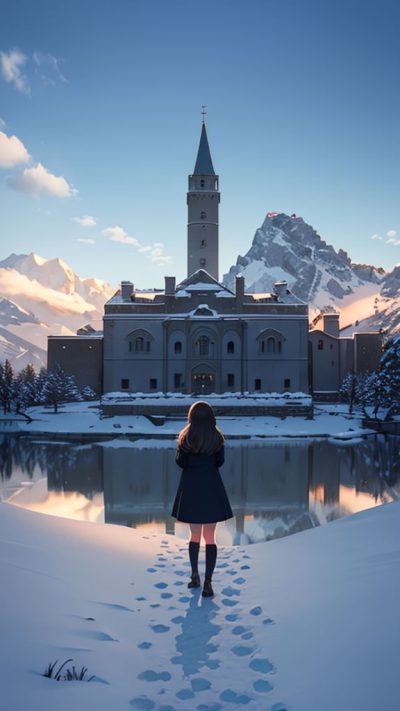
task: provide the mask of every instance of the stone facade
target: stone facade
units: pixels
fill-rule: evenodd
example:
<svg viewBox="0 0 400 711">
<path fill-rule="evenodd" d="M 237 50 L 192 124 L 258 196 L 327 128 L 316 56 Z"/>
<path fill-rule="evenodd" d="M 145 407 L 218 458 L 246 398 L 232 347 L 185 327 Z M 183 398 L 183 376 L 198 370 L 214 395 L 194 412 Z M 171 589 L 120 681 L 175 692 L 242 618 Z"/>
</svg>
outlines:
<svg viewBox="0 0 400 711">
<path fill-rule="evenodd" d="M 199 270 L 175 287 L 172 277 L 166 279 L 166 290 L 162 293 L 144 294 L 126 291 L 123 297 L 121 291 L 106 304 L 104 319 L 104 392 L 122 391 L 203 393 L 275 391 L 308 392 L 307 346 L 308 326 L 308 308 L 288 291 L 285 284 L 277 285 L 277 292 L 267 295 L 244 294 L 243 278 L 237 277 L 235 294 L 203 270 Z"/>
</svg>

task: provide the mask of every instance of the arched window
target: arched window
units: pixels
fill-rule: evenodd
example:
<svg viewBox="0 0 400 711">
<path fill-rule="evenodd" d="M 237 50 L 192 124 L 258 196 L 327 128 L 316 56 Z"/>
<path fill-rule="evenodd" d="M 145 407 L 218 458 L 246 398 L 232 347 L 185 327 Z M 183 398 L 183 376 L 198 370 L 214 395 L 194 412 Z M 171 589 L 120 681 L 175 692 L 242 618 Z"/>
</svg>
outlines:
<svg viewBox="0 0 400 711">
<path fill-rule="evenodd" d="M 128 342 L 128 347 L 129 353 L 138 354 L 151 352 L 151 344 L 152 340 L 154 340 L 152 335 L 146 331 L 141 329 L 139 329 L 129 334 L 126 338 Z"/>
<path fill-rule="evenodd" d="M 276 343 L 275 338 L 269 336 L 266 343 L 267 347 L 266 349 L 268 353 L 275 353 L 276 347 Z"/>
<path fill-rule="evenodd" d="M 205 258 L 201 258 L 199 261 L 200 267 L 205 267 L 206 265 L 206 260 Z"/>
<path fill-rule="evenodd" d="M 320 351 L 322 351 L 324 347 L 324 343 L 323 339 L 319 339 L 318 341 L 317 348 Z"/>
<path fill-rule="evenodd" d="M 200 244 L 201 248 L 205 248 L 207 244 L 207 243 L 206 239 L 202 239 Z"/>
<path fill-rule="evenodd" d="M 201 220 L 203 220 L 207 219 L 207 215 L 205 211 L 202 211 L 200 215 Z"/>
<path fill-rule="evenodd" d="M 261 354 L 272 355 L 279 353 L 280 354 L 282 353 L 283 343 L 285 339 L 282 333 L 275 329 L 269 328 L 258 335 L 257 339 L 259 343 L 259 351 Z"/>
<path fill-rule="evenodd" d="M 200 181 L 200 187 L 203 188 L 205 187 L 205 181 L 206 180 L 202 179 Z"/>
<path fill-rule="evenodd" d="M 235 352 L 235 345 L 233 341 L 229 341 L 227 344 L 227 353 L 232 354 Z"/>
<path fill-rule="evenodd" d="M 210 341 L 208 337 L 206 336 L 201 336 L 198 340 L 197 344 L 198 344 L 199 355 L 209 355 L 210 345 Z"/>
<path fill-rule="evenodd" d="M 176 354 L 180 354 L 182 351 L 182 342 L 180 341 L 176 341 L 174 345 L 174 351 Z"/>
</svg>

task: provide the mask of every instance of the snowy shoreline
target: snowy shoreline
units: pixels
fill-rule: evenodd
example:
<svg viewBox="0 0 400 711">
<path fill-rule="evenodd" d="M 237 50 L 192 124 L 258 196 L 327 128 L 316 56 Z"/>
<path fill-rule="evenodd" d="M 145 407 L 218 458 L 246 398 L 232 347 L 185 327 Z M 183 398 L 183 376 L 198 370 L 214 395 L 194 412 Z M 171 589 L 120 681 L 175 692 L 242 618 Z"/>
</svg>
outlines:
<svg viewBox="0 0 400 711">
<path fill-rule="evenodd" d="M 156 439 L 173 441 L 186 422 L 185 418 L 166 418 L 160 423 L 141 415 L 123 416 L 119 415 L 102 417 L 97 406 L 87 403 L 70 403 L 61 407 L 59 412 L 55 414 L 42 406 L 29 409 L 28 413 L 34 419 L 29 423 L 22 417 L 0 417 L 0 434 L 7 434 L 40 437 L 92 440 L 115 438 L 133 440 L 140 439 Z M 218 417 L 218 422 L 228 440 L 269 439 L 283 439 L 328 438 L 340 441 L 353 441 L 377 433 L 373 430 L 362 427 L 362 418 L 360 414 L 349 417 L 347 406 L 338 404 L 316 406 L 313 419 L 294 417 L 279 418 L 270 416 L 230 417 Z"/>
</svg>

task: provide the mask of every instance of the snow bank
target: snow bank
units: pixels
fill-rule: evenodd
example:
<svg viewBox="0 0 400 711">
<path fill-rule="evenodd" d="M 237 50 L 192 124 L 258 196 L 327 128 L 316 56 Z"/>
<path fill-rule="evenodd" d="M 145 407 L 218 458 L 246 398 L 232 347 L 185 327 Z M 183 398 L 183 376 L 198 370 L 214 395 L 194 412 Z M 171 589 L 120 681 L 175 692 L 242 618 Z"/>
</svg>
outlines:
<svg viewBox="0 0 400 711">
<path fill-rule="evenodd" d="M 1 629 L 0 674 L 3 708 L 14 710 L 69 711 L 143 709 L 158 711 L 200 711 L 237 709 L 245 706 L 248 711 L 359 711 L 394 710 L 400 707 L 400 691 L 397 678 L 399 629 L 398 594 L 400 579 L 400 503 L 386 505 L 289 538 L 242 548 L 221 548 L 214 583 L 216 598 L 207 600 L 186 588 L 188 573 L 186 549 L 174 536 L 152 534 L 144 535 L 131 529 L 58 519 L 0 504 Z M 40 676 L 48 662 L 72 657 L 77 668 L 85 665 L 96 678 L 91 682 L 57 682 Z"/>
</svg>

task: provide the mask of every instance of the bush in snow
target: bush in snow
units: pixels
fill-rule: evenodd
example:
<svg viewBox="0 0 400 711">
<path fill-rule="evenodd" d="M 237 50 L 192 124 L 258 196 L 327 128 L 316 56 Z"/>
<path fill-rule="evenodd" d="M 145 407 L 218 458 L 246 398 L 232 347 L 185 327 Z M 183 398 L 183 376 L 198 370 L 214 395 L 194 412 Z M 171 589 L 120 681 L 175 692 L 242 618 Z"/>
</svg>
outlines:
<svg viewBox="0 0 400 711">
<path fill-rule="evenodd" d="M 97 399 L 97 395 L 95 391 L 89 386 L 86 386 L 82 389 L 81 394 L 82 398 L 84 401 L 93 400 Z"/>
<path fill-rule="evenodd" d="M 62 671 L 67 664 L 73 661 L 71 657 L 61 664 L 56 672 L 55 668 L 58 663 L 58 660 L 48 665 L 43 674 L 44 677 L 50 678 L 59 681 L 90 681 L 95 677 L 93 676 L 86 679 L 84 678 L 88 669 L 83 665 L 79 671 L 73 666 Z"/>
<path fill-rule="evenodd" d="M 376 417 L 379 407 L 387 407 L 387 411 L 384 419 L 388 420 L 394 415 L 400 413 L 400 336 L 397 335 L 385 344 L 378 370 L 378 389 L 377 387 L 378 397 L 377 402 L 374 408 L 374 414 Z"/>
</svg>

